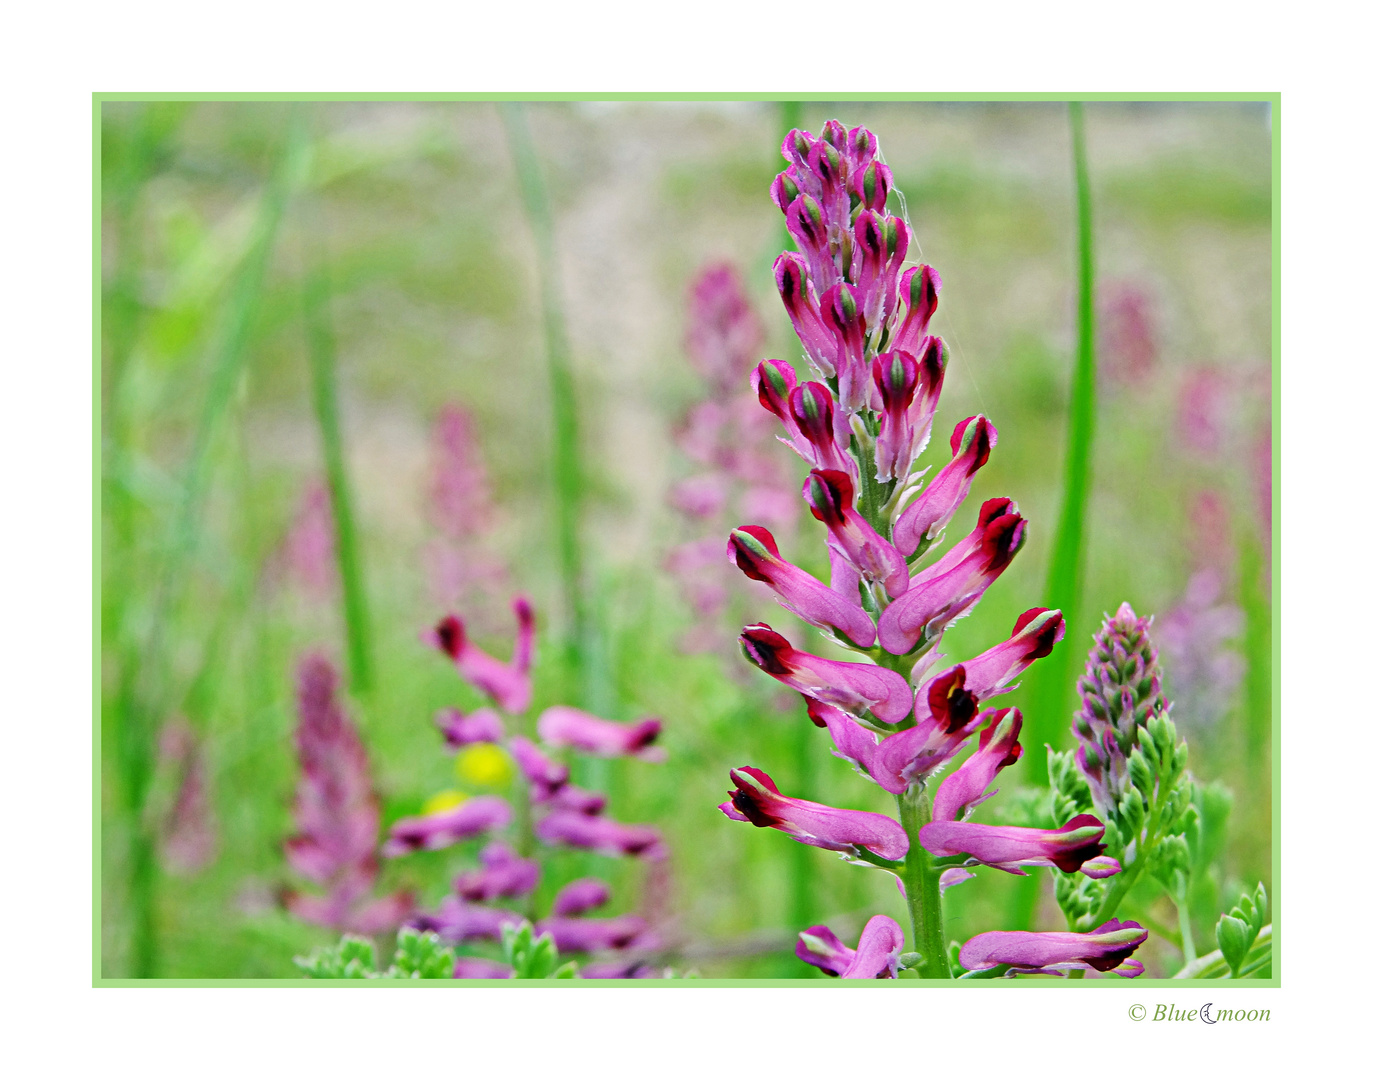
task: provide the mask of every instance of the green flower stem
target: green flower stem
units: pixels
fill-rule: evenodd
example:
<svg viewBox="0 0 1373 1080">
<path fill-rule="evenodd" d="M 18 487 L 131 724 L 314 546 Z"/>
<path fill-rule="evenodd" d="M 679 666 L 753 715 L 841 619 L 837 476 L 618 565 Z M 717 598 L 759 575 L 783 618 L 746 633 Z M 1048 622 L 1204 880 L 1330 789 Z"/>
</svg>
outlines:
<svg viewBox="0 0 1373 1080">
<path fill-rule="evenodd" d="M 1185 964 L 1191 964 L 1196 958 L 1196 949 L 1191 926 L 1189 906 L 1185 882 L 1175 898 L 1175 905 L 1177 910 L 1182 952 Z"/>
<path fill-rule="evenodd" d="M 942 927 L 942 899 L 939 884 L 940 872 L 929 853 L 919 844 L 919 829 L 931 821 L 931 804 L 928 792 L 922 785 L 897 797 L 902 825 L 910 841 L 910 846 L 901 875 L 906 891 L 907 904 L 912 926 L 912 946 L 924 959 L 919 973 L 925 978 L 951 979 L 952 975 Z"/>
</svg>

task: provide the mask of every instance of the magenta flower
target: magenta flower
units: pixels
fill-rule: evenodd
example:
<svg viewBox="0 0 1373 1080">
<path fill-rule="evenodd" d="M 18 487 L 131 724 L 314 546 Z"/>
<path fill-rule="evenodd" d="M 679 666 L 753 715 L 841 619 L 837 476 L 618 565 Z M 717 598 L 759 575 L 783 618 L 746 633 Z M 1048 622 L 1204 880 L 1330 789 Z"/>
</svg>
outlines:
<svg viewBox="0 0 1373 1080">
<path fill-rule="evenodd" d="M 397 857 L 418 850 L 438 850 L 488 831 L 505 827 L 512 819 L 511 807 L 498 796 L 480 796 L 465 801 L 456 807 L 421 816 L 402 818 L 392 825 L 388 839 L 381 849 L 385 857 Z"/>
<path fill-rule="evenodd" d="M 721 263 L 703 269 L 693 283 L 690 293 L 686 341 L 688 354 L 699 372 L 709 381 L 713 396 L 721 400 L 734 393 L 740 380 L 748 373 L 762 344 L 764 333 L 761 322 L 746 298 L 741 280 L 732 265 Z"/>
<path fill-rule="evenodd" d="M 756 768 L 747 767 L 730 771 L 730 775 L 737 788 L 730 792 L 730 799 L 718 808 L 733 820 L 752 822 L 755 826 L 775 828 L 802 843 L 840 852 L 861 861 L 866 851 L 887 860 L 896 861 L 904 858 L 909 846 L 908 838 L 899 823 L 881 814 L 835 808 L 812 802 L 782 796 L 768 774 Z"/>
<path fill-rule="evenodd" d="M 666 857 L 666 848 L 657 830 L 645 825 L 624 824 L 605 817 L 593 816 L 566 811 L 554 811 L 543 818 L 535 825 L 535 835 L 545 843 L 560 844 L 592 851 L 611 856 L 635 856 L 651 860 Z"/>
<path fill-rule="evenodd" d="M 639 916 L 630 914 L 604 919 L 575 918 L 555 916 L 540 921 L 535 928 L 538 933 L 549 932 L 561 952 L 596 952 L 612 949 L 624 949 L 636 946 L 643 947 L 651 944 L 646 921 Z"/>
<path fill-rule="evenodd" d="M 878 636 L 884 650 L 897 655 L 908 653 L 933 642 L 954 620 L 968 613 L 1025 543 L 1026 524 L 1009 499 L 995 499 L 984 503 L 977 527 L 935 564 L 910 579 L 910 588 L 888 606 L 879 619 Z"/>
<path fill-rule="evenodd" d="M 482 869 L 461 874 L 454 880 L 454 892 L 465 900 L 477 902 L 527 894 L 537 886 L 541 871 L 538 861 L 522 858 L 504 843 L 492 842 L 481 852 Z"/>
<path fill-rule="evenodd" d="M 284 903 L 297 917 L 338 930 L 372 933 L 394 928 L 408 914 L 413 897 L 402 893 L 374 900 L 370 894 L 378 876 L 377 840 L 380 818 L 378 802 L 372 788 L 366 754 L 356 730 L 336 700 L 338 676 L 329 661 L 318 655 L 307 655 L 297 670 L 297 705 L 299 722 L 294 736 L 301 769 L 294 812 L 298 833 L 285 843 L 287 859 L 299 874 L 327 888 L 324 897 L 287 891 Z"/>
<path fill-rule="evenodd" d="M 328 597 L 337 585 L 337 570 L 335 550 L 335 529 L 329 490 L 321 480 L 313 480 L 304 489 L 290 527 L 274 560 L 274 570 L 278 567 L 300 584 L 306 594 L 317 600 Z"/>
<path fill-rule="evenodd" d="M 506 979 L 513 978 L 513 969 L 508 965 L 478 957 L 462 956 L 456 959 L 452 977 L 456 979 Z"/>
<path fill-rule="evenodd" d="M 1122 922 L 1113 918 L 1088 933 L 999 931 L 980 934 L 964 943 L 959 953 L 959 963 L 970 971 L 987 970 L 1003 964 L 1010 966 L 1012 973 L 1044 973 L 1065 974 L 1071 970 L 1114 971 L 1123 977 L 1132 978 L 1142 974 L 1144 967 L 1138 960 L 1128 959 L 1148 937 L 1148 932 L 1136 922 Z"/>
<path fill-rule="evenodd" d="M 551 914 L 561 917 L 575 917 L 607 903 L 610 898 L 610 887 L 602 880 L 595 878 L 581 878 L 570 882 L 561 889 L 555 898 Z"/>
<path fill-rule="evenodd" d="M 444 898 L 435 913 L 416 915 L 408 923 L 421 931 L 433 931 L 445 939 L 457 943 L 469 940 L 500 940 L 502 927 L 507 926 L 517 927 L 525 919 L 516 912 L 472 904 L 453 896 Z"/>
<path fill-rule="evenodd" d="M 789 443 L 802 457 L 817 468 L 838 470 L 846 473 L 852 481 L 857 475 L 856 465 L 846 449 L 851 435 L 843 413 L 835 410 L 833 398 L 827 387 L 817 382 L 805 382 L 791 390 L 787 399 L 787 406 L 800 438 Z"/>
<path fill-rule="evenodd" d="M 889 596 L 898 597 L 906 592 L 910 578 L 904 557 L 869 524 L 853 507 L 854 491 L 853 484 L 847 473 L 835 470 L 813 470 L 804 485 L 803 493 L 814 517 L 826 525 L 834 546 L 840 549 L 853 567 L 870 580 L 883 586 Z"/>
<path fill-rule="evenodd" d="M 539 786 L 534 787 L 535 801 L 544 804 L 552 811 L 557 810 L 592 816 L 598 815 L 604 810 L 607 800 L 603 793 L 587 791 L 570 784 L 565 784 L 552 791 L 541 794 Z"/>
<path fill-rule="evenodd" d="M 533 742 L 522 736 L 514 736 L 509 743 L 510 753 L 531 787 L 535 802 L 546 801 L 567 784 L 569 773 L 567 766 L 554 761 L 541 751 Z"/>
<path fill-rule="evenodd" d="M 662 730 L 662 721 L 656 718 L 648 718 L 633 724 L 616 723 L 568 706 L 557 705 L 546 709 L 540 717 L 537 727 L 540 738 L 550 747 L 570 747 L 585 753 L 608 757 L 629 755 L 656 762 L 666 760 L 665 752 L 652 745 Z"/>
<path fill-rule="evenodd" d="M 909 684 L 898 673 L 869 664 L 832 661 L 794 649 L 787 640 L 765 623 L 745 627 L 740 642 L 746 658 L 779 681 L 805 695 L 854 713 L 869 711 L 878 719 L 887 723 L 897 723 L 911 713 L 913 697 Z"/>
<path fill-rule="evenodd" d="M 1108 877 L 1121 869 L 1116 861 L 1102 855 L 1105 849 L 1101 842 L 1106 827 L 1098 818 L 1084 814 L 1075 817 L 1061 828 L 1052 830 L 1007 826 L 996 826 L 964 821 L 947 820 L 933 821 L 920 829 L 919 839 L 923 848 L 936 857 L 967 855 L 985 865 L 1023 876 L 1025 866 L 1054 866 L 1066 874 L 1081 870 L 1092 878 Z"/>
<path fill-rule="evenodd" d="M 779 603 L 811 625 L 843 636 L 860 647 L 869 648 L 876 642 L 876 629 L 871 618 L 861 606 L 823 584 L 819 580 L 782 559 L 772 533 L 759 526 L 743 526 L 731 532 L 727 547 L 728 559 L 750 578 L 761 581 L 775 591 Z"/>
<path fill-rule="evenodd" d="M 1021 614 L 1014 625 L 1012 637 L 962 664 L 965 672 L 965 685 L 968 691 L 981 699 L 1013 689 L 1013 682 L 1036 660 L 1050 655 L 1055 645 L 1063 640 L 1066 628 L 1061 611 L 1041 608 L 1032 608 Z M 916 716 L 921 718 L 924 695 L 917 695 Z"/>
<path fill-rule="evenodd" d="M 432 633 L 431 642 L 439 647 L 451 658 L 466 681 L 490 697 L 504 710 L 514 713 L 523 712 L 528 706 L 532 693 L 529 676 L 533 655 L 534 613 L 526 597 L 517 597 L 513 605 L 519 625 L 518 636 L 512 660 L 508 663 L 499 662 L 481 650 L 467 638 L 462 620 L 451 614 L 441 621 Z"/>
<path fill-rule="evenodd" d="M 938 294 L 942 286 L 940 275 L 933 268 L 926 265 L 918 265 L 906 271 L 901 277 L 899 293 L 907 311 L 905 319 L 892 338 L 890 348 L 894 351 L 904 351 L 917 356 L 922 355 L 929 342 L 927 327 L 938 305 Z"/>
<path fill-rule="evenodd" d="M 827 974 L 843 978 L 896 978 L 901 966 L 899 958 L 904 947 L 904 935 L 897 923 L 888 916 L 876 915 L 871 918 L 862 932 L 857 949 L 849 949 L 826 925 L 813 926 L 800 933 L 795 952 L 799 959 L 819 968 Z"/>
<path fill-rule="evenodd" d="M 455 708 L 444 708 L 436 715 L 435 722 L 443 735 L 448 748 L 455 749 L 478 743 L 498 743 L 504 738 L 504 730 L 499 714 L 492 708 L 480 708 L 466 715 Z"/>
<path fill-rule="evenodd" d="M 922 453 L 929 439 L 942 386 L 947 357 L 943 342 L 936 337 L 927 343 L 920 354 L 897 351 L 876 355 L 873 362 L 873 377 L 881 410 L 881 425 L 876 444 L 876 478 L 884 482 L 907 477 L 915 458 Z"/>
<path fill-rule="evenodd" d="M 950 441 L 954 456 L 951 462 L 940 471 L 894 524 L 891 541 L 903 555 L 913 554 L 924 544 L 937 538 L 944 530 L 968 494 L 976 472 L 985 465 L 997 440 L 997 431 L 983 415 L 964 419 L 955 429 Z"/>
<path fill-rule="evenodd" d="M 986 790 L 1000 771 L 1018 761 L 1023 751 L 1018 739 L 1022 724 L 1020 709 L 1010 708 L 993 713 L 986 727 L 982 729 L 978 749 L 941 783 L 933 803 L 933 818 L 937 821 L 959 820 L 969 811 L 995 794 Z"/>
</svg>

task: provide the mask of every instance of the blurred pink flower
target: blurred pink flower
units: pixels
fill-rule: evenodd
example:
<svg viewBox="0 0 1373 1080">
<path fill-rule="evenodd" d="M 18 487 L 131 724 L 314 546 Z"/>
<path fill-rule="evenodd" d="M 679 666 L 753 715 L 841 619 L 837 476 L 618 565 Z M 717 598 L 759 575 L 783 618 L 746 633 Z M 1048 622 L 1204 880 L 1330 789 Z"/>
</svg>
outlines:
<svg viewBox="0 0 1373 1080">
<path fill-rule="evenodd" d="M 1154 373 L 1158 358 L 1158 351 L 1155 310 L 1151 296 L 1141 285 L 1131 281 L 1103 282 L 1100 309 L 1100 361 L 1102 374 L 1108 383 L 1135 386 L 1145 383 Z"/>
<path fill-rule="evenodd" d="M 1190 576 L 1184 598 L 1156 619 L 1154 636 L 1168 674 L 1172 707 L 1171 716 L 1181 725 L 1213 725 L 1226 714 L 1246 668 L 1242 656 L 1233 646 L 1244 630 L 1244 616 L 1240 607 L 1223 599 L 1223 578 L 1220 569 L 1206 565 Z"/>
<path fill-rule="evenodd" d="M 329 491 L 323 481 L 314 478 L 304 488 L 292 521 L 276 560 L 281 573 L 295 582 L 313 599 L 326 599 L 336 587 L 337 575 L 334 540 L 335 534 Z"/>
<path fill-rule="evenodd" d="M 330 662 L 319 654 L 306 655 L 297 668 L 297 725 L 295 741 L 301 772 L 294 812 L 297 834 L 286 842 L 286 856 L 297 873 L 326 888 L 323 896 L 288 890 L 283 898 L 288 909 L 300 919 L 333 928 L 367 934 L 395 928 L 410 911 L 413 897 L 402 892 L 376 900 L 370 895 L 379 873 L 378 847 L 379 805 L 371 783 L 367 757 L 356 729 L 337 702 L 338 675 Z"/>
<path fill-rule="evenodd" d="M 175 794 L 161 829 L 161 853 L 165 865 L 173 874 L 190 874 L 210 864 L 217 854 L 217 830 L 209 798 L 203 749 L 189 725 L 179 718 L 164 726 L 159 741 L 159 772 L 175 777 Z"/>
</svg>

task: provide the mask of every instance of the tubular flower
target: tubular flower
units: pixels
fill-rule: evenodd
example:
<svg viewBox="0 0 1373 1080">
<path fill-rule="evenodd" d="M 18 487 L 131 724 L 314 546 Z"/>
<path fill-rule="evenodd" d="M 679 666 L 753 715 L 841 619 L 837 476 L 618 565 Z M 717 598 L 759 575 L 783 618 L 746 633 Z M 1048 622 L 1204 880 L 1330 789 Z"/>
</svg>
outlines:
<svg viewBox="0 0 1373 1080">
<path fill-rule="evenodd" d="M 895 523 L 892 535 L 894 545 L 904 555 L 914 554 L 925 542 L 935 540 L 943 531 L 967 496 L 976 472 L 985 465 L 997 440 L 997 431 L 983 415 L 964 419 L 955 429 L 951 438 L 953 460 L 940 471 Z"/>
<path fill-rule="evenodd" d="M 888 595 L 895 597 L 905 593 L 910 580 L 905 560 L 853 507 L 854 486 L 847 473 L 835 470 L 813 470 L 804 485 L 804 496 L 814 517 L 826 526 L 835 547 L 841 550 L 851 565 L 867 578 L 883 586 Z"/>
<path fill-rule="evenodd" d="M 583 878 L 572 881 L 562 888 L 555 898 L 552 909 L 553 915 L 563 917 L 573 917 L 606 904 L 610 898 L 610 888 L 604 881 L 594 878 Z"/>
<path fill-rule="evenodd" d="M 522 736 L 515 736 L 510 740 L 509 749 L 521 771 L 530 785 L 536 802 L 546 801 L 566 785 L 569 775 L 568 767 L 554 761 L 541 751 L 534 743 Z"/>
<path fill-rule="evenodd" d="M 513 659 L 507 664 L 496 660 L 478 648 L 467 639 L 463 622 L 455 615 L 446 616 L 433 631 L 430 640 L 450 657 L 465 680 L 490 697 L 506 712 L 521 713 L 528 707 L 532 692 L 529 675 L 532 658 L 534 626 L 533 611 L 527 600 L 521 596 L 513 604 L 519 627 Z"/>
<path fill-rule="evenodd" d="M 1041 608 L 1031 608 L 1018 617 L 1011 638 L 963 663 L 968 691 L 983 699 L 1013 689 L 1013 682 L 1036 660 L 1050 655 L 1055 645 L 1063 640 L 1066 630 L 1065 621 L 1060 611 Z M 921 716 L 921 702 L 917 700 L 916 715 Z"/>
<path fill-rule="evenodd" d="M 536 860 L 522 858 L 504 843 L 492 842 L 481 852 L 482 869 L 461 874 L 453 882 L 455 893 L 467 901 L 489 901 L 493 899 L 527 894 L 537 886 L 541 871 L 540 865 Z"/>
<path fill-rule="evenodd" d="M 913 704 L 913 696 L 908 683 L 897 673 L 874 665 L 833 661 L 795 650 L 787 640 L 765 623 L 746 626 L 739 640 L 746 658 L 779 681 L 807 696 L 856 713 L 866 710 L 885 723 L 897 723 L 909 714 Z"/>
<path fill-rule="evenodd" d="M 937 858 L 965 854 L 985 865 L 1023 876 L 1025 866 L 1054 866 L 1065 874 L 1081 870 L 1091 878 L 1107 877 L 1119 871 L 1119 864 L 1108 858 L 1099 858 L 1105 850 L 1101 842 L 1105 829 L 1103 823 L 1091 815 L 1079 815 L 1059 829 L 1050 830 L 1008 826 L 994 826 L 971 822 L 950 820 L 934 821 L 922 827 L 919 834 L 921 846 Z"/>
<path fill-rule="evenodd" d="M 1170 708 L 1168 700 L 1161 694 L 1159 658 L 1148 635 L 1153 619 L 1137 617 L 1128 603 L 1122 603 L 1115 616 L 1107 619 L 1095 637 L 1085 673 L 1077 685 L 1083 704 L 1073 719 L 1073 731 L 1080 744 L 1076 759 L 1091 791 L 1094 807 L 1105 816 L 1113 812 L 1131 785 L 1126 762 L 1137 743 L 1137 726 Z"/>
<path fill-rule="evenodd" d="M 1101 972 L 1112 971 L 1128 979 L 1141 975 L 1144 969 L 1142 963 L 1129 957 L 1148 938 L 1148 933 L 1139 923 L 1111 919 L 1087 933 L 1045 932 L 987 932 L 969 939 L 959 952 L 959 963 L 970 971 L 987 970 L 1002 964 L 1009 965 L 1012 973 L 1025 974 L 1051 973 L 1064 974 L 1071 970 L 1093 969 Z"/>
<path fill-rule="evenodd" d="M 402 818 L 392 825 L 388 839 L 381 849 L 384 856 L 395 857 L 419 850 L 438 850 L 487 831 L 505 827 L 512 819 L 511 809 L 505 800 L 496 796 L 480 796 L 465 801 L 456 807 L 421 816 Z"/>
<path fill-rule="evenodd" d="M 873 377 L 881 407 L 881 426 L 876 445 L 876 478 L 883 482 L 906 478 L 913 462 L 923 451 L 929 440 L 946 366 L 946 352 L 942 341 L 935 337 L 925 345 L 921 353 L 914 354 L 898 350 L 877 355 L 873 363 Z"/>
<path fill-rule="evenodd" d="M 742 526 L 731 533 L 727 548 L 728 559 L 750 578 L 761 581 L 775 591 L 779 603 L 810 624 L 843 636 L 860 647 L 869 648 L 876 642 L 876 629 L 870 617 L 862 607 L 781 558 L 772 533 L 759 526 Z"/>
<path fill-rule="evenodd" d="M 826 386 L 816 382 L 806 382 L 791 390 L 787 399 L 787 408 L 802 440 L 792 446 L 802 457 L 820 469 L 832 469 L 844 472 L 850 476 L 851 481 L 856 478 L 856 464 L 846 450 L 850 435 L 844 414 L 835 410 L 833 398 Z"/>
<path fill-rule="evenodd" d="M 602 919 L 591 919 L 554 916 L 540 921 L 535 928 L 538 933 L 549 932 L 558 950 L 570 952 L 596 952 L 612 949 L 623 949 L 647 944 L 648 926 L 644 919 L 635 914 Z"/>
<path fill-rule="evenodd" d="M 844 853 L 853 858 L 863 859 L 865 850 L 884 859 L 895 861 L 904 858 L 909 846 L 908 838 L 899 823 L 883 815 L 869 812 L 839 809 L 781 795 L 769 775 L 755 768 L 746 767 L 730 771 L 730 778 L 738 786 L 719 808 L 731 819 L 752 822 L 755 826 L 776 828 L 804 844 Z"/>
<path fill-rule="evenodd" d="M 895 978 L 901 967 L 900 956 L 904 947 L 904 935 L 898 924 L 887 915 L 875 915 L 867 923 L 861 935 L 857 949 L 849 949 L 826 925 L 815 926 L 801 932 L 795 951 L 797 957 L 833 976 L 858 979 Z"/>
<path fill-rule="evenodd" d="M 1026 523 L 1009 500 L 992 500 L 983 505 L 983 513 L 975 530 L 931 567 L 910 579 L 910 587 L 883 612 L 878 625 L 878 637 L 884 649 L 899 656 L 925 646 L 939 637 L 950 624 L 969 612 L 1025 543 Z"/>
<path fill-rule="evenodd" d="M 986 727 L 982 729 L 978 749 L 941 783 L 933 804 L 933 816 L 936 821 L 960 820 L 970 810 L 996 793 L 985 791 L 1000 771 L 1019 760 L 1023 749 L 1018 739 L 1023 722 L 1019 709 L 1009 708 L 993 713 Z"/>
<path fill-rule="evenodd" d="M 645 825 L 624 824 L 605 817 L 597 817 L 566 811 L 553 811 L 535 825 L 535 835 L 547 844 L 561 844 L 613 856 L 635 856 L 652 860 L 665 857 L 666 849 L 657 830 Z"/>
<path fill-rule="evenodd" d="M 482 708 L 466 715 L 454 708 L 447 708 L 440 711 L 434 719 L 444 737 L 446 746 L 451 749 L 458 749 L 469 745 L 481 743 L 499 743 L 505 734 L 499 714 L 494 709 Z"/>
<path fill-rule="evenodd" d="M 442 901 L 435 913 L 418 915 L 409 920 L 408 924 L 419 930 L 436 932 L 444 939 L 458 943 L 469 940 L 484 939 L 499 940 L 503 926 L 518 926 L 524 918 L 515 912 L 468 903 L 451 895 Z"/>
<path fill-rule="evenodd" d="M 652 745 L 662 730 L 662 721 L 656 718 L 648 718 L 633 724 L 623 724 L 603 719 L 571 707 L 559 705 L 550 707 L 541 714 L 537 728 L 539 736 L 550 747 L 570 747 L 588 754 L 609 757 L 629 755 L 652 761 L 666 760 L 665 752 Z"/>
</svg>

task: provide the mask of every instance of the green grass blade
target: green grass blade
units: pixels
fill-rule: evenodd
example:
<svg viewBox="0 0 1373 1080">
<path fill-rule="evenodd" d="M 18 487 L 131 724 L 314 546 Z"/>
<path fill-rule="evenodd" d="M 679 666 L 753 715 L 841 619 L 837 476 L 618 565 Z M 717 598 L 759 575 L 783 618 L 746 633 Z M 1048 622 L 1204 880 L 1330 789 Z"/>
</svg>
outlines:
<svg viewBox="0 0 1373 1080">
<path fill-rule="evenodd" d="M 362 559 L 354 515 L 354 505 L 347 467 L 339 412 L 336 367 L 336 343 L 329 311 L 331 291 L 327 264 L 316 246 L 304 283 L 303 296 L 314 409 L 320 433 L 330 499 L 342 593 L 350 679 L 353 691 L 366 696 L 373 685 L 373 658 L 371 628 Z"/>
<path fill-rule="evenodd" d="M 586 600 L 581 532 L 581 520 L 585 481 L 580 448 L 578 408 L 556 266 L 553 217 L 546 187 L 522 105 L 503 102 L 499 108 L 508 138 L 523 202 L 535 243 L 550 387 L 553 426 L 552 469 L 554 486 L 555 524 L 565 609 L 570 623 L 569 650 L 579 698 L 605 696 L 591 685 L 603 681 L 594 673 L 601 665 L 590 662 L 600 654 L 594 641 L 591 614 Z"/>
<path fill-rule="evenodd" d="M 1069 103 L 1077 203 L 1078 257 L 1077 355 L 1071 389 L 1060 514 L 1045 587 L 1044 604 L 1062 609 L 1069 633 L 1051 656 L 1036 663 L 1026 712 L 1023 745 L 1036 747 L 1060 740 L 1068 731 L 1070 695 L 1088 627 L 1081 624 L 1087 506 L 1091 483 L 1091 463 L 1095 424 L 1094 301 L 1093 222 L 1082 103 Z M 1047 759 L 1043 753 L 1028 754 L 1029 780 L 1040 785 L 1047 782 Z"/>
</svg>

